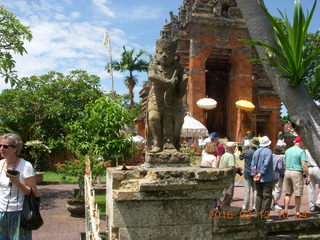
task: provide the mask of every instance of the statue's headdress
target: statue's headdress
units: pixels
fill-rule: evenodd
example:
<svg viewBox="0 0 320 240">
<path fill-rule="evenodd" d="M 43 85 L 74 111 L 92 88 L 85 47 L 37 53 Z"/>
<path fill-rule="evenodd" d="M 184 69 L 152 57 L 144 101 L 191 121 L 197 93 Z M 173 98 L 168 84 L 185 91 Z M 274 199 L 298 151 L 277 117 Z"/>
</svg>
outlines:
<svg viewBox="0 0 320 240">
<path fill-rule="evenodd" d="M 171 36 L 170 30 L 168 26 L 169 25 L 165 25 L 162 31 L 160 32 L 161 38 L 156 41 L 156 50 L 158 49 L 162 49 L 167 50 L 174 53 L 176 52 L 178 44 L 177 41 L 171 39 L 170 34 Z"/>
</svg>

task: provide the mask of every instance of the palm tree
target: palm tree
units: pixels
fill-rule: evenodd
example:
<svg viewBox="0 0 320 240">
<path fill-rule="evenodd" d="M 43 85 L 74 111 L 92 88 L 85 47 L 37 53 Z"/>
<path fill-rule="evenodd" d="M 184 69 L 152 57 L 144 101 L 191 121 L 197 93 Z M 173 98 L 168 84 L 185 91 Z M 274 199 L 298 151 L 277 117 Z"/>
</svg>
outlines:
<svg viewBox="0 0 320 240">
<path fill-rule="evenodd" d="M 112 69 L 122 72 L 128 71 L 129 75 L 125 77 L 124 81 L 126 86 L 128 89 L 130 97 L 130 108 L 132 108 L 134 104 L 134 94 L 133 90 L 136 85 L 138 81 L 138 79 L 133 74 L 134 71 L 142 72 L 143 71 L 147 71 L 149 63 L 143 59 L 139 59 L 143 56 L 146 56 L 146 52 L 143 50 L 139 50 L 139 51 L 134 57 L 134 53 L 135 49 L 134 48 L 129 51 L 123 46 L 123 52 L 121 53 L 121 57 L 120 61 L 112 61 Z"/>
<path fill-rule="evenodd" d="M 316 57 L 317 51 L 319 54 L 319 46 L 315 53 L 309 54 L 308 56 L 304 55 L 304 47 L 302 45 L 315 8 L 316 1 L 311 11 L 305 18 L 300 1 L 296 1 L 293 21 L 293 25 L 291 26 L 287 17 L 284 15 L 284 19 L 288 33 L 288 37 L 283 37 L 283 31 L 277 27 L 265 7 L 263 1 L 251 0 L 236 0 L 238 6 L 246 23 L 252 40 L 257 41 L 255 46 L 261 60 L 267 57 L 268 61 L 264 61 L 263 65 L 274 88 L 279 97 L 286 107 L 290 116 L 290 121 L 296 125 L 296 131 L 302 138 L 304 143 L 307 147 L 315 160 L 320 167 L 320 112 L 312 97 L 303 83 L 309 68 L 310 58 Z M 319 78 L 319 73 L 316 73 L 314 77 Z"/>
</svg>

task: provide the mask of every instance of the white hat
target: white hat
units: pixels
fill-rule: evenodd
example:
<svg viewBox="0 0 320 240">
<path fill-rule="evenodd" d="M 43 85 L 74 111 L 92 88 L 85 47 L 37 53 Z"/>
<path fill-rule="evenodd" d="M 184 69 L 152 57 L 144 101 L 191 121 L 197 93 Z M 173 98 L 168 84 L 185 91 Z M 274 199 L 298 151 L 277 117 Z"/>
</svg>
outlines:
<svg viewBox="0 0 320 240">
<path fill-rule="evenodd" d="M 227 142 L 226 145 L 227 148 L 235 147 L 237 145 L 233 142 Z"/>
<path fill-rule="evenodd" d="M 263 136 L 259 141 L 260 145 L 259 143 L 259 147 L 265 147 L 270 145 L 271 143 L 270 139 L 266 136 Z"/>
</svg>

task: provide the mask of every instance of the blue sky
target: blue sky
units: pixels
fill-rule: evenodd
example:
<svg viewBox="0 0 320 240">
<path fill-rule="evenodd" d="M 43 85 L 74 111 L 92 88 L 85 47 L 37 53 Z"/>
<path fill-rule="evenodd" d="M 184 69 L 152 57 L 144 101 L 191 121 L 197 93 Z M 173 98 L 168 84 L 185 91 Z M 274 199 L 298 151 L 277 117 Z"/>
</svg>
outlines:
<svg viewBox="0 0 320 240">
<path fill-rule="evenodd" d="M 16 66 L 19 76 L 26 76 L 44 74 L 50 71 L 56 71 L 66 73 L 71 70 L 80 69 L 86 70 L 91 74 L 97 74 L 102 78 L 101 85 L 105 91 L 111 91 L 111 79 L 104 69 L 108 59 L 107 48 L 102 45 L 105 28 L 110 32 L 113 59 L 118 60 L 124 44 L 127 49 L 134 48 L 138 50 L 143 49 L 152 54 L 154 53 L 155 43 L 166 19 L 169 19 L 169 11 L 173 11 L 177 16 L 179 7 L 184 0 L 55 0 L 0 0 L 6 9 L 11 11 L 26 25 L 30 25 L 33 35 L 33 41 L 25 44 L 28 54 L 23 56 L 16 56 Z M 276 9 L 287 10 L 288 14 L 292 12 L 294 0 L 264 0 L 271 13 L 278 15 Z M 114 72 L 115 90 L 120 93 L 128 93 L 123 82 L 125 73 Z M 310 29 L 313 32 L 320 28 L 320 2 L 316 10 Z M 139 83 L 135 90 L 136 96 L 141 88 L 142 81 L 147 79 L 146 74 L 139 74 Z M 304 6 L 310 10 L 313 0 L 301 0 Z M 0 90 L 6 87 L 2 79 L 0 81 Z"/>
</svg>

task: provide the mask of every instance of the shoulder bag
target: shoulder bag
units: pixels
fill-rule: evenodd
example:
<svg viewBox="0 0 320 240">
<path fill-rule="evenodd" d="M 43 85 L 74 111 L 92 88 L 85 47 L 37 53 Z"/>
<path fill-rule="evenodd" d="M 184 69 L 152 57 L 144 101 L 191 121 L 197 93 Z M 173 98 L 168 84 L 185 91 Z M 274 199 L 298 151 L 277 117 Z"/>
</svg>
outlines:
<svg viewBox="0 0 320 240">
<path fill-rule="evenodd" d="M 40 214 L 40 209 L 39 211 L 40 205 L 40 197 L 36 197 L 33 193 L 32 187 L 31 189 L 30 187 L 31 191 L 29 195 L 25 195 L 21 216 L 20 223 L 22 228 L 29 230 L 35 230 L 39 228 L 43 225 L 43 220 Z"/>
</svg>

